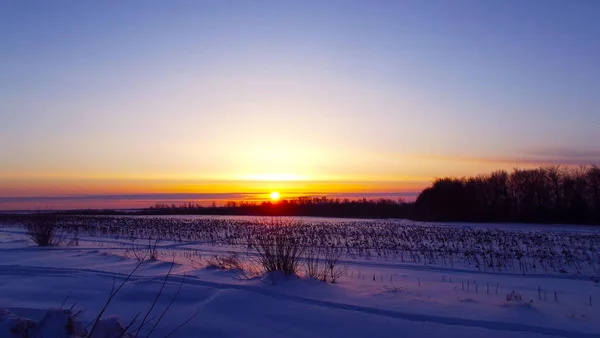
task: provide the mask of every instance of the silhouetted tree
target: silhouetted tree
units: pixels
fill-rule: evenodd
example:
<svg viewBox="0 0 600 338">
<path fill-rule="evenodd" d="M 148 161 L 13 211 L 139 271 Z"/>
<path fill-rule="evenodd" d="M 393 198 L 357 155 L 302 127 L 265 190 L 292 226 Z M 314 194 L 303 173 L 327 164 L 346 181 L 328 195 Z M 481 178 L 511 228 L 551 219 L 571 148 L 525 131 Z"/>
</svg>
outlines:
<svg viewBox="0 0 600 338">
<path fill-rule="evenodd" d="M 416 217 L 425 220 L 454 221 L 502 221 L 527 222 L 596 223 L 600 223 L 600 170 L 597 166 L 569 168 L 557 166 L 548 166 L 536 169 L 515 169 L 509 174 L 505 171 L 497 171 L 487 175 L 459 179 L 450 177 L 437 179 L 419 195 L 415 203 Z"/>
</svg>

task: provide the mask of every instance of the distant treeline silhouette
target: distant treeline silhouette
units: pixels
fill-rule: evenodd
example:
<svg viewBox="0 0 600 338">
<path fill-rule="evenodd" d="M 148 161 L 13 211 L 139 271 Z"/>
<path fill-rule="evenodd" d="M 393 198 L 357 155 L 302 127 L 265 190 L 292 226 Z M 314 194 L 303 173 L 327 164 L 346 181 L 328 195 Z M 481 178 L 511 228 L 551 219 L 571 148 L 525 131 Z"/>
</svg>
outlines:
<svg viewBox="0 0 600 338">
<path fill-rule="evenodd" d="M 596 166 L 584 166 L 573 168 L 557 166 L 548 166 L 535 169 L 515 169 L 511 172 L 499 171 L 468 178 L 447 177 L 435 179 L 430 186 L 422 191 L 414 202 L 388 199 L 361 199 L 355 200 L 321 197 L 302 197 L 274 202 L 228 202 L 222 207 L 213 206 L 206 207 L 195 204 L 174 205 L 160 204 L 138 212 L 144 214 L 192 214 L 225 215 L 286 216 L 311 216 L 365 218 L 404 218 L 429 221 L 480 222 L 500 222 L 600 224 L 600 169 Z"/>
<path fill-rule="evenodd" d="M 440 178 L 435 180 L 432 185 L 421 192 L 415 203 L 415 215 L 417 219 L 426 220 L 453 221 L 518 222 L 600 224 L 600 168 L 594 166 L 571 168 L 556 166 L 549 166 L 536 169 L 515 169 L 510 173 L 503 171 L 496 171 L 490 174 L 467 178 Z"/>
<path fill-rule="evenodd" d="M 411 214 L 413 203 L 407 203 L 402 200 L 382 199 L 360 199 L 352 200 L 348 199 L 330 198 L 324 197 L 299 197 L 291 199 L 284 199 L 274 202 L 269 201 L 259 202 L 228 202 L 223 206 L 214 206 L 206 207 L 191 203 L 179 205 L 157 204 L 147 209 L 140 211 L 140 213 L 159 214 L 193 214 L 216 215 L 239 215 L 262 216 L 302 216 L 325 217 L 364 218 L 383 218 L 406 217 Z"/>
</svg>

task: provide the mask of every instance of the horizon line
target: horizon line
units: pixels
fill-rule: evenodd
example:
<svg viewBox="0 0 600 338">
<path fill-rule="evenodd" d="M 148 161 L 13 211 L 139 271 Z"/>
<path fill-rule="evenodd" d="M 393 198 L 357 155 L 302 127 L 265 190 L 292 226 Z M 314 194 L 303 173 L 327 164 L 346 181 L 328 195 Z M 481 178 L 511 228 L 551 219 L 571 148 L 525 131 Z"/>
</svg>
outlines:
<svg viewBox="0 0 600 338">
<path fill-rule="evenodd" d="M 111 209 L 115 210 L 144 209 L 160 203 L 175 204 L 182 204 L 193 203 L 205 206 L 214 202 L 218 205 L 223 205 L 227 202 L 235 201 L 260 202 L 269 200 L 266 193 L 178 193 L 122 194 L 97 194 L 54 196 L 32 196 L 0 197 L 0 212 L 17 211 L 31 211 L 43 209 L 54 210 L 96 210 Z M 300 197 L 319 197 L 356 199 L 365 198 L 371 199 L 382 198 L 394 199 L 405 198 L 409 200 L 415 199 L 420 192 L 416 191 L 409 192 L 375 192 L 327 193 L 317 192 L 284 194 L 280 200 L 291 200 Z"/>
<path fill-rule="evenodd" d="M 193 198 L 198 197 L 209 198 L 213 197 L 217 198 L 226 196 L 234 198 L 239 197 L 265 195 L 272 191 L 265 191 L 263 192 L 243 192 L 221 193 L 147 193 L 125 194 L 74 194 L 56 195 L 34 196 L 0 196 L 0 202 L 11 202 L 35 200 L 41 199 L 56 200 L 69 200 L 73 199 L 90 200 L 109 198 L 121 199 L 125 200 L 143 198 L 151 198 L 151 199 L 164 197 L 179 198 Z M 405 191 L 403 192 L 332 192 L 313 192 L 291 193 L 281 193 L 285 196 L 295 197 L 330 196 L 367 197 L 390 196 L 410 196 L 418 194 L 422 191 Z"/>
</svg>

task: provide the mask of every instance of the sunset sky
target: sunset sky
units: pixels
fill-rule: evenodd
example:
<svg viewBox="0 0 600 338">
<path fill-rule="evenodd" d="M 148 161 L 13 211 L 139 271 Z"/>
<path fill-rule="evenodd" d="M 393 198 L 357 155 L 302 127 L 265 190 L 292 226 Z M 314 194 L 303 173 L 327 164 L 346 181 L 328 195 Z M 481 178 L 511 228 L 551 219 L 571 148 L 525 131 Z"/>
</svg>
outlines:
<svg viewBox="0 0 600 338">
<path fill-rule="evenodd" d="M 333 196 L 414 196 L 436 176 L 465 176 L 497 170 L 553 164 L 571 165 L 600 163 L 600 1 L 482 1 L 478 0 L 352 1 L 347 0 L 293 1 L 7 1 L 0 3 L 0 209 L 147 206 L 158 200 L 195 201 L 259 198 L 277 190 L 285 197 L 300 194 L 329 194 Z"/>
</svg>

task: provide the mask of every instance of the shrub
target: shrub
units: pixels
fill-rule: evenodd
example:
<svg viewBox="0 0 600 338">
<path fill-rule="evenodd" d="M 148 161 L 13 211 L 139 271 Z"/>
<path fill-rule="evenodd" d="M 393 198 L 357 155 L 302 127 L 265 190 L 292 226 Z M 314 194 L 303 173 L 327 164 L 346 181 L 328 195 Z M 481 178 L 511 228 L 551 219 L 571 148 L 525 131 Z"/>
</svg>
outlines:
<svg viewBox="0 0 600 338">
<path fill-rule="evenodd" d="M 221 256 L 215 255 L 211 258 L 206 259 L 207 266 L 213 268 L 224 270 L 243 270 L 241 262 L 236 254 L 232 254 L 228 256 Z"/>
<path fill-rule="evenodd" d="M 306 276 L 310 278 L 316 278 L 322 281 L 326 281 L 327 272 L 320 260 L 321 254 L 321 249 L 319 248 L 311 247 L 306 250 L 305 261 Z"/>
<path fill-rule="evenodd" d="M 288 236 L 282 228 L 273 227 L 269 227 L 262 233 L 256 236 L 253 240 L 253 246 L 257 252 L 259 259 L 259 263 L 266 272 L 273 272 L 277 271 L 282 272 L 287 277 L 297 274 L 299 265 L 300 257 L 303 252 L 303 248 L 300 244 L 300 241 L 292 236 Z"/>
<path fill-rule="evenodd" d="M 152 242 L 152 238 L 149 238 L 148 241 L 148 251 L 149 259 L 153 261 L 159 260 L 158 259 L 158 253 L 157 246 L 159 241 L 158 238 L 153 241 L 155 242 Z"/>
<path fill-rule="evenodd" d="M 343 268 L 337 267 L 338 264 L 343 252 L 343 249 L 338 247 L 327 247 L 325 250 L 325 258 L 327 271 L 326 271 L 329 276 L 331 283 L 336 283 L 339 278 L 346 272 L 346 268 L 344 266 Z"/>
<path fill-rule="evenodd" d="M 519 293 L 517 293 L 513 290 L 511 293 L 507 294 L 506 299 L 508 301 L 522 301 L 522 295 Z"/>
<path fill-rule="evenodd" d="M 30 216 L 25 222 L 25 226 L 28 235 L 34 243 L 41 247 L 60 244 L 61 239 L 61 235 L 56 215 L 39 212 Z"/>
<path fill-rule="evenodd" d="M 158 260 L 158 252 L 157 248 L 159 240 L 155 239 L 153 243 L 152 238 L 148 238 L 148 245 L 136 245 L 134 239 L 132 244 L 131 251 L 134 257 L 138 262 L 142 262 L 148 259 L 152 261 Z"/>
</svg>

